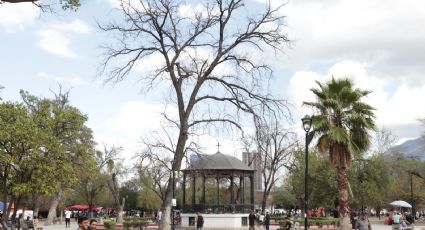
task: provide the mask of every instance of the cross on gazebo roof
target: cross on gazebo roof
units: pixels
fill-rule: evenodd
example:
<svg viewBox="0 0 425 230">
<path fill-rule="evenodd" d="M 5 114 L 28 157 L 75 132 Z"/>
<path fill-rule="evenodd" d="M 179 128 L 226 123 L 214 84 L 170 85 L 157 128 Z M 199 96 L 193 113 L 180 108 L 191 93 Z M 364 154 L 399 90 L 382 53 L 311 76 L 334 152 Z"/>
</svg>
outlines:
<svg viewBox="0 0 425 230">
<path fill-rule="evenodd" d="M 220 149 L 219 149 L 221 145 L 220 146 L 219 141 L 216 146 L 218 147 L 218 151 L 216 152 L 220 152 Z"/>
</svg>

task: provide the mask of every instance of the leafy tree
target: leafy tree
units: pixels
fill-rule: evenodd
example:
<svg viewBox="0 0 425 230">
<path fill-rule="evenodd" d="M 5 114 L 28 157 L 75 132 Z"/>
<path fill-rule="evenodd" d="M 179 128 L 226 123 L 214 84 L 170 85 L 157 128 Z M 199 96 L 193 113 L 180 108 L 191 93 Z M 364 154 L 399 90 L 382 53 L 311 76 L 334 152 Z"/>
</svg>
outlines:
<svg viewBox="0 0 425 230">
<path fill-rule="evenodd" d="M 340 228 L 344 230 L 349 230 L 349 184 L 347 170 L 350 166 L 352 162 L 352 155 L 356 156 L 360 155 L 368 149 L 370 145 L 371 139 L 368 131 L 375 129 L 373 108 L 369 105 L 360 101 L 371 92 L 358 89 L 354 89 L 351 82 L 347 79 L 337 80 L 333 78 L 325 84 L 317 82 L 319 88 L 310 89 L 317 98 L 317 102 L 304 102 L 303 104 L 308 106 L 314 109 L 315 115 L 313 122 L 312 136 L 317 136 L 317 146 L 320 152 L 328 151 L 330 161 L 336 169 L 338 186 L 338 198 L 340 221 Z"/>
<path fill-rule="evenodd" d="M 242 129 L 240 116 L 246 114 L 255 116 L 260 107 L 282 111 L 287 103 L 282 100 L 277 100 L 270 95 L 266 85 L 271 74 L 271 69 L 264 61 L 257 58 L 258 53 L 271 50 L 280 51 L 289 41 L 286 35 L 284 18 L 280 13 L 281 6 L 265 5 L 264 10 L 255 15 L 248 15 L 248 1 L 238 0 L 223 1 L 218 0 L 202 3 L 203 11 L 189 10 L 189 16 L 180 9 L 187 4 L 183 1 L 168 0 L 127 1 L 121 0 L 121 10 L 125 23 L 115 22 L 100 28 L 118 36 L 120 41 L 106 48 L 106 56 L 102 71 L 110 81 L 119 81 L 130 75 L 137 66 L 151 58 L 160 58 L 152 67 L 152 71 L 147 71 L 140 76 L 143 88 L 149 90 L 158 85 L 168 88 L 171 96 L 169 102 L 174 103 L 169 107 L 177 110 L 177 118 L 165 113 L 165 117 L 171 126 L 167 131 L 174 128 L 175 132 L 170 131 L 172 138 L 161 143 L 158 147 L 173 154 L 172 170 L 179 170 L 184 156 L 190 149 L 187 144 L 189 138 L 202 132 L 202 127 L 207 128 L 212 124 L 223 124 L 227 127 Z M 161 220 L 160 229 L 169 229 L 173 183 L 168 183 L 164 193 L 163 212 L 165 217 Z"/>
<path fill-rule="evenodd" d="M 161 200 L 156 193 L 149 188 L 143 188 L 141 192 L 139 194 L 137 202 L 138 206 L 144 210 L 149 211 L 153 211 L 157 210 L 161 208 L 162 201 Z"/>
<path fill-rule="evenodd" d="M 273 200 L 273 204 L 274 204 L 276 208 L 283 208 L 288 210 L 295 209 L 298 205 L 298 201 L 294 193 L 292 188 L 288 182 L 287 182 L 283 184 L 285 185 L 275 188 L 272 192 Z"/>
<path fill-rule="evenodd" d="M 37 131 L 36 127 L 29 116 L 25 107 L 21 104 L 7 102 L 5 103 L 0 103 L 0 125 L 1 129 L 0 136 L 0 175 L 2 195 L 2 201 L 7 204 L 9 195 L 10 194 L 12 198 L 18 198 L 12 200 L 15 204 L 19 204 L 21 194 L 27 192 L 30 186 L 26 186 L 27 178 L 32 176 L 30 172 L 26 173 L 25 170 L 29 168 L 33 169 L 34 168 L 32 164 L 40 158 L 41 154 Z M 1 223 L 4 229 L 9 229 L 4 225 L 9 215 L 9 213 L 5 204 L 2 211 L 3 212 Z M 11 217 L 15 218 L 16 214 Z"/>
<path fill-rule="evenodd" d="M 139 161 L 136 166 L 138 173 L 139 178 L 141 183 L 145 189 L 149 189 L 153 192 L 159 197 L 162 202 L 165 202 L 166 196 L 166 191 L 169 183 L 172 183 L 169 178 L 172 178 L 171 171 L 171 167 L 172 161 L 169 156 L 161 151 L 156 151 L 157 149 L 149 145 L 145 145 L 148 147 L 145 150 L 138 154 Z"/>
<path fill-rule="evenodd" d="M 126 197 L 125 210 L 133 210 L 142 208 L 138 205 L 138 198 L 140 191 L 141 193 L 140 184 L 137 178 L 135 177 L 136 178 L 131 178 L 130 180 L 123 182 L 123 183 L 120 189 L 120 196 L 122 197 Z"/>
<path fill-rule="evenodd" d="M 109 175 L 101 172 L 94 163 L 89 165 L 85 171 L 79 174 L 80 178 L 78 185 L 76 187 L 77 193 L 81 194 L 83 200 L 89 207 L 89 217 L 92 218 L 93 216 L 92 207 L 99 205 L 99 201 L 102 195 L 108 192 L 106 186 L 109 179 Z"/>
<path fill-rule="evenodd" d="M 321 206 L 330 209 L 334 209 L 334 202 L 336 198 L 337 186 L 335 179 L 335 172 L 327 159 L 314 150 L 309 152 L 308 160 L 309 164 L 308 180 L 309 182 L 309 190 L 308 199 L 310 208 L 317 208 Z M 294 156 L 294 165 L 290 171 L 287 182 L 291 192 L 295 197 L 296 205 L 300 207 L 304 206 L 304 176 L 305 158 L 304 151 L 297 151 Z"/>
<path fill-rule="evenodd" d="M 392 153 L 388 155 L 386 161 L 388 162 L 388 166 L 391 170 L 389 171 L 390 175 L 390 185 L 388 198 L 388 202 L 395 200 L 403 200 L 410 201 L 416 210 L 416 208 L 425 207 L 425 180 L 423 179 L 425 174 L 425 162 L 419 160 L 414 158 L 407 158 L 402 154 L 396 152 L 392 152 Z M 410 172 L 416 172 L 420 177 L 414 175 Z M 413 191 L 413 200 L 411 200 L 412 193 Z M 411 185 L 413 185 L 411 192 Z"/>
<path fill-rule="evenodd" d="M 390 186 L 391 182 L 390 177 L 390 168 L 383 155 L 379 154 L 375 154 L 367 159 L 355 159 L 353 163 L 353 167 L 350 168 L 349 176 L 354 197 L 351 202 L 351 207 L 362 210 L 366 207 L 372 207 L 379 213 L 382 208 L 386 207 L 389 202 Z"/>
<path fill-rule="evenodd" d="M 48 194 L 53 195 L 48 217 L 45 222 L 48 226 L 56 215 L 56 209 L 59 203 L 62 199 L 65 191 L 70 188 L 77 182 L 78 178 L 75 172 L 80 171 L 84 166 L 85 159 L 93 152 L 94 143 L 91 130 L 84 125 L 88 118 L 77 109 L 69 104 L 69 92 L 63 92 L 61 91 L 55 95 L 55 99 L 44 99 L 33 96 L 26 92 L 21 90 L 21 95 L 25 105 L 28 109 L 31 119 L 43 135 L 41 139 L 43 141 L 42 145 L 43 159 L 41 162 L 33 162 L 43 170 L 38 170 L 37 180 L 39 187 L 34 191 L 38 191 L 42 194 Z"/>
</svg>

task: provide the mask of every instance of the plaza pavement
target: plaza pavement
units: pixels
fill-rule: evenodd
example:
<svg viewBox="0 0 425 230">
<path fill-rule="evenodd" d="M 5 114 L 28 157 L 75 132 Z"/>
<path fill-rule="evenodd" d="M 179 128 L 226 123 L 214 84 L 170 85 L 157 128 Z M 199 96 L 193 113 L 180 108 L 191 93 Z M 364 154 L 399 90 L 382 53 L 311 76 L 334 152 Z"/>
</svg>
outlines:
<svg viewBox="0 0 425 230">
<path fill-rule="evenodd" d="M 43 226 L 43 230 L 74 230 L 77 228 L 77 224 L 76 222 L 72 222 L 70 228 L 65 228 L 65 224 L 59 225 Z M 391 230 L 391 226 L 387 225 L 379 224 L 372 224 L 372 230 Z M 425 226 L 415 226 L 415 230 L 425 230 Z M 278 229 L 278 226 L 271 226 L 270 229 L 274 230 Z M 156 227 L 152 227 L 154 226 L 147 228 L 149 229 L 156 229 Z M 320 228 L 311 228 L 315 230 L 320 230 Z M 263 227 L 261 228 L 255 228 L 258 229 L 266 229 Z"/>
</svg>

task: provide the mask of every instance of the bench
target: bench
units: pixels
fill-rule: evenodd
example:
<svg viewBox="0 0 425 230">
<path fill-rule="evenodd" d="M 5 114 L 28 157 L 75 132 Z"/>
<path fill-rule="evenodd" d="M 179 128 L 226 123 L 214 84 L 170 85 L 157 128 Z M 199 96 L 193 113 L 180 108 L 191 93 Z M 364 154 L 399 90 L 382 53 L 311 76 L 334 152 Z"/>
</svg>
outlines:
<svg viewBox="0 0 425 230">
<path fill-rule="evenodd" d="M 407 227 L 402 227 L 401 224 L 393 224 L 392 226 L 392 230 L 414 230 L 414 226 L 413 224 L 411 225 L 405 226 Z"/>
</svg>

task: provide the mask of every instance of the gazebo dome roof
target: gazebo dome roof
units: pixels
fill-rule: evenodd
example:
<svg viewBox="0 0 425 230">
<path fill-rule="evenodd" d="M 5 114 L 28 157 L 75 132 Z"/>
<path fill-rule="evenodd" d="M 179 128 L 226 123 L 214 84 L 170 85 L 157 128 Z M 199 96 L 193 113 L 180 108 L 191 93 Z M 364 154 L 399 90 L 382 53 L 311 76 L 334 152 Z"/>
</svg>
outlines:
<svg viewBox="0 0 425 230">
<path fill-rule="evenodd" d="M 196 159 L 192 159 L 190 166 L 183 170 L 185 171 L 200 170 L 228 170 L 249 171 L 253 171 L 255 170 L 245 164 L 240 160 L 235 157 L 227 155 L 220 152 L 211 155 L 203 154 L 196 155 Z"/>
</svg>

